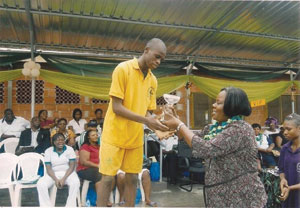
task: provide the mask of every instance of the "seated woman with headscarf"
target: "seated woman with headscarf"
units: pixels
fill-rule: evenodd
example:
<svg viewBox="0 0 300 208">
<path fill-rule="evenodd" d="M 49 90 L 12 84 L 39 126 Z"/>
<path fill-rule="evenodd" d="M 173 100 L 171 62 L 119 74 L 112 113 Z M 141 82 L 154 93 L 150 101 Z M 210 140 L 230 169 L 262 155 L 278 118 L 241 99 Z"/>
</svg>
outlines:
<svg viewBox="0 0 300 208">
<path fill-rule="evenodd" d="M 277 135 L 278 135 L 280 131 L 278 127 L 278 120 L 276 118 L 272 117 L 268 117 L 265 122 L 265 126 L 268 128 L 262 133 L 264 134 L 273 142 L 271 143 L 275 143 L 275 139 Z M 274 145 L 275 147 L 275 144 Z"/>
</svg>

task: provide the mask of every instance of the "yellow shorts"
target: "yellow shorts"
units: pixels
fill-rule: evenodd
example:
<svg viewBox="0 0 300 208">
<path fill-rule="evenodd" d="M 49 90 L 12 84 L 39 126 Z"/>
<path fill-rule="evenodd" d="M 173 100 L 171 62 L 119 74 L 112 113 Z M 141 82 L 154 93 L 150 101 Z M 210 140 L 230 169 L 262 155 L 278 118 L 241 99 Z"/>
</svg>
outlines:
<svg viewBox="0 0 300 208">
<path fill-rule="evenodd" d="M 137 174 L 141 172 L 143 163 L 143 146 L 137 148 L 131 149 L 125 149 L 121 148 L 102 142 L 101 141 L 100 151 L 99 158 L 100 156 L 100 161 L 99 172 L 105 175 L 114 176 L 116 175 L 119 169 L 120 169 L 127 173 L 135 173 Z"/>
</svg>

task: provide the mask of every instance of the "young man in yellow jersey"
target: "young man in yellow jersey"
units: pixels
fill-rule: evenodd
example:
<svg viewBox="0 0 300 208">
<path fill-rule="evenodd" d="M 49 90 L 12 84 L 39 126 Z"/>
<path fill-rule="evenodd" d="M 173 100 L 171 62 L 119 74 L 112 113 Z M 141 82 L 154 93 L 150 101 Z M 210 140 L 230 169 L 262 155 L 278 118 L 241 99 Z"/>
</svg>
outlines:
<svg viewBox="0 0 300 208">
<path fill-rule="evenodd" d="M 123 170 L 126 174 L 125 181 L 125 207 L 133 207 L 135 203 L 136 186 L 138 173 L 142 171 L 143 155 L 143 124 L 154 130 L 166 131 L 170 130 L 157 119 L 151 116 L 149 112 L 156 109 L 156 100 L 157 80 L 151 71 L 159 66 L 161 62 L 166 57 L 166 47 L 162 40 L 153 37 L 147 44 L 141 57 L 120 63 L 115 69 L 112 76 L 112 82 L 109 94 L 110 96 L 110 103 L 105 117 L 103 130 L 101 139 L 100 154 L 100 165 L 99 170 L 102 174 L 102 178 L 99 187 L 99 191 L 97 199 L 97 206 L 103 207 L 107 205 L 108 199 L 110 194 L 112 182 L 119 169 Z"/>
</svg>

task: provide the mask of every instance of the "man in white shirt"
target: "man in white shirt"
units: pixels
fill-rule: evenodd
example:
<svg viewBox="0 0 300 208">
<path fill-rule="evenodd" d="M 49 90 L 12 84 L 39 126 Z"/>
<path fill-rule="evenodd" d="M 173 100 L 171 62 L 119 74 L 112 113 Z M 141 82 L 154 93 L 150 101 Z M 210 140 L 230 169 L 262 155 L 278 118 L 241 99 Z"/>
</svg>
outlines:
<svg viewBox="0 0 300 208">
<path fill-rule="evenodd" d="M 30 128 L 30 122 L 25 119 L 21 117 L 16 117 L 11 109 L 7 109 L 4 111 L 4 115 L 3 119 L 0 120 L 0 141 L 1 141 L 8 138 L 15 137 L 20 137 L 21 132 L 27 128 Z"/>
</svg>

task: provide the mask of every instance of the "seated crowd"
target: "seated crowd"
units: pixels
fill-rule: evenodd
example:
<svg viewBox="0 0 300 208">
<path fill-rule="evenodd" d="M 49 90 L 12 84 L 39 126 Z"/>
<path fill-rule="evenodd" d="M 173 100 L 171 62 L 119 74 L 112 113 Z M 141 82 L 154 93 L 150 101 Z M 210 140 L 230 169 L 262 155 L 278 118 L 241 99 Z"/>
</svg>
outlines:
<svg viewBox="0 0 300 208">
<path fill-rule="evenodd" d="M 5 109 L 3 119 L 0 120 L 0 142 L 9 138 L 19 138 L 19 142 L 16 149 L 15 154 L 20 155 L 27 152 L 35 152 L 44 155 L 44 159 L 46 168 L 46 174 L 38 181 L 37 185 L 38 195 L 40 206 L 54 206 L 51 202 L 50 195 L 48 190 L 54 185 L 59 189 L 68 184 L 69 190 L 66 206 L 76 207 L 76 199 L 80 185 L 80 179 L 90 181 L 94 186 L 97 193 L 102 174 L 98 171 L 99 166 L 99 155 L 101 132 L 103 125 L 103 112 L 100 108 L 95 110 L 95 119 L 92 119 L 88 122 L 82 118 L 82 111 L 77 108 L 73 110 L 73 119 L 69 122 L 64 118 L 56 118 L 53 120 L 49 120 L 47 110 L 43 110 L 39 111 L 38 116 L 32 118 L 30 122 L 23 118 L 15 116 L 11 109 Z M 147 174 L 143 174 L 142 179 L 145 188 L 146 204 L 156 207 L 156 203 L 150 200 L 151 182 L 149 172 Z M 120 181 L 113 183 L 118 185 L 118 189 L 120 192 L 120 200 L 118 203 L 123 204 L 124 200 L 122 186 L 124 182 L 121 175 L 122 171 L 120 169 L 120 173 L 116 178 Z M 112 202 L 108 202 L 107 206 L 112 206 Z M 113 184 L 112 190 L 117 187 Z M 2 147 L 1 153 L 5 151 Z"/>
</svg>

